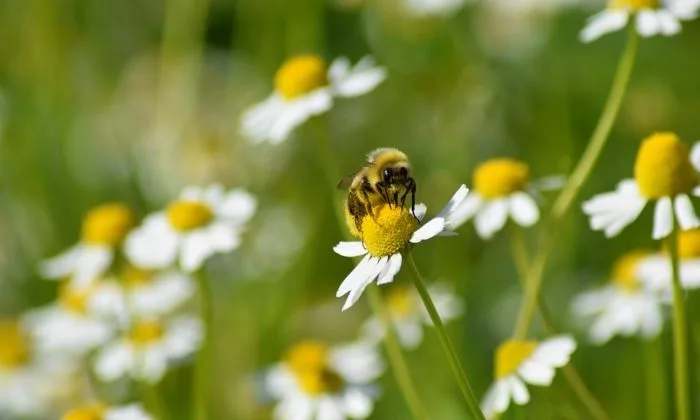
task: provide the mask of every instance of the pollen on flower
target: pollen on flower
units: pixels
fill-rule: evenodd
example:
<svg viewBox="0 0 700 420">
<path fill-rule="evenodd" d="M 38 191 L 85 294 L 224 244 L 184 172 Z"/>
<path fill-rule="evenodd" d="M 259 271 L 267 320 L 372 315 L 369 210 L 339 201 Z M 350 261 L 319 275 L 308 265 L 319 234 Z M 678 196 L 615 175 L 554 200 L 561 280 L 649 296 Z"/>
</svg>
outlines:
<svg viewBox="0 0 700 420">
<path fill-rule="evenodd" d="M 638 11 L 643 9 L 656 8 L 660 5 L 660 0 L 609 0 L 609 9 L 631 9 L 635 11 Z"/>
<path fill-rule="evenodd" d="M 126 265 L 124 269 L 121 272 L 120 279 L 123 285 L 127 287 L 136 287 L 141 286 L 148 283 L 152 280 L 153 276 L 153 271 L 137 268 L 131 265 Z"/>
<path fill-rule="evenodd" d="M 284 359 L 285 363 L 294 375 L 300 388 L 306 393 L 310 395 L 316 395 L 335 392 L 343 387 L 343 380 L 328 364 L 328 346 L 323 343 L 315 341 L 305 341 L 297 344 L 289 349 Z"/>
<path fill-rule="evenodd" d="M 678 253 L 680 259 L 693 259 L 700 258 L 700 229 L 690 229 L 692 230 L 680 231 L 678 235 Z"/>
<path fill-rule="evenodd" d="M 529 181 L 529 169 L 528 165 L 519 161 L 508 158 L 495 158 L 479 164 L 474 171 L 473 177 L 474 187 L 481 196 L 488 199 L 503 197 L 524 189 Z"/>
<path fill-rule="evenodd" d="M 370 255 L 377 257 L 381 257 L 393 255 L 403 249 L 419 226 L 417 221 L 411 212 L 406 207 L 396 206 L 383 205 L 375 207 L 374 216 L 370 215 L 364 216 L 361 223 L 362 229 L 362 239 L 365 247 Z"/>
<path fill-rule="evenodd" d="M 58 300 L 63 307 L 68 310 L 80 314 L 85 314 L 87 310 L 87 305 L 88 299 L 94 290 L 94 287 L 90 286 L 76 287 L 72 286 L 68 283 L 65 283 L 60 287 Z"/>
<path fill-rule="evenodd" d="M 650 254 L 648 251 L 639 250 L 629 252 L 618 258 L 613 267 L 612 272 L 612 282 L 623 289 L 634 292 L 638 290 L 640 285 L 637 273 L 637 267 L 639 262 Z"/>
<path fill-rule="evenodd" d="M 415 312 L 416 304 L 414 296 L 411 288 L 400 286 L 395 286 L 390 288 L 386 298 L 387 302 L 387 307 L 392 316 L 396 318 L 406 318 Z"/>
<path fill-rule="evenodd" d="M 29 348 L 18 322 L 13 320 L 0 319 L 0 341 L 2 344 L 0 347 L 0 372 L 7 368 L 10 368 L 22 365 L 29 359 Z"/>
<path fill-rule="evenodd" d="M 524 361 L 533 353 L 536 348 L 538 343 L 534 341 L 508 340 L 500 345 L 496 351 L 495 364 L 495 376 L 497 379 L 501 379 L 515 372 L 522 363 Z"/>
<path fill-rule="evenodd" d="M 133 325 L 129 333 L 129 338 L 131 342 L 142 345 L 147 344 L 160 339 L 163 335 L 165 330 L 163 324 L 157 321 L 139 321 Z"/>
<path fill-rule="evenodd" d="M 108 407 L 106 404 L 99 402 L 91 402 L 71 411 L 64 415 L 63 414 L 62 420 L 102 420 L 106 411 Z"/>
<path fill-rule="evenodd" d="M 116 246 L 120 244 L 134 224 L 134 215 L 128 206 L 122 203 L 108 203 L 96 207 L 90 210 L 83 219 L 82 230 L 82 240 L 90 244 Z"/>
<path fill-rule="evenodd" d="M 187 231 L 207 225 L 213 218 L 213 213 L 209 205 L 203 202 L 188 200 L 182 200 L 171 203 L 167 208 L 166 213 L 167 217 L 172 227 L 179 231 Z"/>
<path fill-rule="evenodd" d="M 656 133 L 643 141 L 638 152 L 634 170 L 636 179 L 641 195 L 649 199 L 658 199 L 662 197 L 672 197 L 679 194 L 690 193 L 697 184 L 697 177 L 689 159 L 689 151 L 686 145 L 673 133 Z"/>
<path fill-rule="evenodd" d="M 321 58 L 314 55 L 300 55 L 289 59 L 279 68 L 275 75 L 275 83 L 276 91 L 282 95 L 285 99 L 293 99 L 327 85 L 328 83 L 326 62 Z"/>
</svg>

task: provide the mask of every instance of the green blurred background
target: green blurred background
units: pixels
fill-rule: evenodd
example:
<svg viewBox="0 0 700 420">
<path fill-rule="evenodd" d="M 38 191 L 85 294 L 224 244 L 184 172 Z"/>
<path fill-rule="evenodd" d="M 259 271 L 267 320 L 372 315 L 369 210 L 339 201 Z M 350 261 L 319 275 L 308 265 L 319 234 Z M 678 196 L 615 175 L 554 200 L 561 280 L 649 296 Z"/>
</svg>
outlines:
<svg viewBox="0 0 700 420">
<path fill-rule="evenodd" d="M 528 161 L 533 177 L 568 173 L 581 153 L 601 111 L 625 38 L 620 32 L 585 46 L 576 39 L 579 31 L 601 2 L 518 10 L 516 3 L 553 5 L 552 1 L 485 1 L 445 18 L 416 18 L 399 9 L 399 0 L 171 0 L 82 1 L 78 0 L 2 0 L 0 12 L 0 313 L 11 316 L 54 299 L 56 284 L 38 279 L 36 263 L 77 241 L 81 217 L 88 208 L 104 201 L 125 200 L 141 214 L 160 208 L 185 185 L 215 182 L 248 188 L 260 198 L 260 208 L 239 251 L 210 260 L 206 271 L 215 291 L 215 349 L 211 419 L 253 419 L 269 417 L 269 407 L 257 403 L 252 379 L 257 370 L 276 361 L 287 346 L 300 338 L 352 340 L 369 311 L 364 300 L 344 314 L 334 292 L 352 265 L 330 249 L 342 236 L 331 207 L 342 200 L 341 190 L 331 197 L 313 137 L 321 135 L 332 145 L 338 174 L 349 174 L 362 164 L 365 153 L 379 146 L 398 146 L 413 159 L 419 199 L 436 212 L 462 182 L 469 184 L 475 164 L 490 157 L 509 156 Z M 646 419 L 645 387 L 664 390 L 671 401 L 670 325 L 656 344 L 620 338 L 601 348 L 588 346 L 569 314 L 568 305 L 575 293 L 604 281 L 612 261 L 627 249 L 652 246 L 650 211 L 613 241 L 589 230 L 577 203 L 564 223 L 543 291 L 561 331 L 575 331 L 581 342 L 573 361 L 614 419 Z M 700 107 L 700 22 L 690 22 L 679 37 L 643 40 L 626 99 L 608 145 L 580 198 L 612 189 L 617 181 L 631 175 L 638 142 L 656 130 L 673 130 L 689 143 L 700 138 L 697 124 Z M 415 250 L 419 265 L 429 281 L 444 280 L 454 285 L 467 304 L 466 316 L 449 326 L 477 395 L 481 396 L 492 379 L 492 351 L 512 330 L 520 293 L 505 232 L 484 243 L 467 224 L 457 237 L 439 239 Z M 387 81 L 364 97 L 338 101 L 329 115 L 310 121 L 282 146 L 253 145 L 239 135 L 240 112 L 269 94 L 275 69 L 291 54 L 315 52 L 330 60 L 343 54 L 355 61 L 369 52 L 390 71 Z M 431 331 L 420 348 L 407 354 L 409 366 L 428 411 L 437 419 L 464 419 L 466 411 L 435 336 Z M 549 389 L 530 388 L 534 399 L 526 408 L 511 409 L 503 419 L 588 418 L 560 376 Z M 389 372 L 373 419 L 404 419 L 410 415 Z M 185 366 L 167 375 L 162 388 L 170 406 L 186 406 L 191 370 Z M 656 345 L 666 354 L 660 383 L 649 383 L 643 353 Z M 690 296 L 694 347 L 700 349 L 699 297 Z M 395 281 L 409 281 L 405 271 Z"/>
</svg>

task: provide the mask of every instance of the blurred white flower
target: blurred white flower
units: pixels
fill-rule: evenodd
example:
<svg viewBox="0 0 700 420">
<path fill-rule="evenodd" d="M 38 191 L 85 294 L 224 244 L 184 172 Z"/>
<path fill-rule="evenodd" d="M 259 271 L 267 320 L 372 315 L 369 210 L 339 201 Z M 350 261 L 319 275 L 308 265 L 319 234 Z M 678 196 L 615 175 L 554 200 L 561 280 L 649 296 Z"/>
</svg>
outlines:
<svg viewBox="0 0 700 420">
<path fill-rule="evenodd" d="M 554 378 L 556 368 L 565 366 L 569 361 L 571 355 L 576 348 L 576 344 L 572 337 L 564 335 L 550 338 L 540 343 L 532 341 L 509 340 L 500 345 L 496 352 L 495 359 L 495 372 L 496 382 L 489 387 L 482 403 L 482 410 L 486 418 L 492 418 L 508 409 L 511 399 L 518 405 L 526 405 L 531 398 L 525 383 L 540 386 L 549 386 Z"/>
<path fill-rule="evenodd" d="M 290 58 L 279 68 L 275 76 L 275 89 L 269 97 L 260 103 L 252 106 L 242 116 L 242 133 L 255 142 L 268 141 L 274 145 L 286 140 L 295 128 L 301 125 L 312 116 L 324 113 L 331 109 L 334 97 L 354 97 L 363 95 L 371 91 L 386 78 L 386 69 L 376 66 L 373 58 L 368 56 L 363 58 L 352 68 L 347 58 L 341 57 L 333 61 L 329 67 L 323 59 L 314 55 L 303 55 Z"/>
<path fill-rule="evenodd" d="M 98 378 L 105 381 L 112 381 L 124 376 L 129 376 L 138 380 L 153 383 L 160 381 L 170 365 L 190 356 L 199 349 L 203 335 L 202 325 L 199 319 L 193 317 L 181 316 L 170 320 L 152 319 L 135 320 L 124 335 L 116 340 L 105 345 L 96 356 L 94 363 L 94 369 Z"/>
<path fill-rule="evenodd" d="M 401 250 L 410 243 L 415 244 L 439 236 L 454 236 L 452 220 L 454 210 L 467 196 L 469 190 L 463 184 L 439 214 L 419 228 L 419 221 L 426 215 L 427 207 L 422 204 L 415 205 L 415 216 L 405 207 L 384 205 L 375 210 L 375 217 L 366 216 L 362 221 L 362 241 L 341 242 L 334 247 L 335 253 L 347 257 L 364 257 L 344 280 L 337 291 L 336 297 L 348 296 L 342 310 L 346 310 L 356 303 L 367 286 L 377 280 L 378 285 L 390 283 L 401 268 L 402 262 Z"/>
<path fill-rule="evenodd" d="M 529 168 L 527 164 L 510 158 L 497 158 L 485 161 L 475 168 L 473 175 L 474 192 L 468 196 L 454 212 L 453 217 L 453 223 L 455 228 L 474 217 L 476 230 L 479 236 L 484 239 L 489 239 L 504 227 L 509 217 L 520 226 L 529 227 L 535 224 L 539 219 L 540 213 L 536 201 L 532 196 L 536 191 L 561 187 L 562 180 L 558 177 L 545 178 L 540 181 L 530 182 Z"/>
<path fill-rule="evenodd" d="M 25 314 L 24 325 L 27 331 L 32 337 L 38 351 L 43 354 L 64 354 L 79 357 L 85 356 L 89 352 L 105 343 L 114 333 L 113 326 L 90 311 L 89 301 L 95 290 L 95 284 L 79 287 L 68 284 L 62 285 L 57 301 L 44 307 L 34 309 Z"/>
<path fill-rule="evenodd" d="M 636 335 L 646 339 L 655 338 L 661 331 L 663 324 L 663 315 L 658 294 L 646 290 L 641 282 L 642 263 L 650 253 L 637 251 L 623 255 L 616 263 L 613 269 L 610 283 L 596 290 L 585 292 L 575 298 L 572 305 L 572 312 L 575 317 L 585 322 L 592 322 L 588 331 L 590 341 L 599 345 L 604 344 L 617 335 L 628 337 Z"/>
<path fill-rule="evenodd" d="M 399 339 L 402 346 L 408 349 L 414 349 L 419 346 L 423 339 L 423 325 L 433 326 L 428 313 L 415 289 L 410 287 L 396 285 L 389 289 L 386 299 L 386 306 Z M 437 283 L 430 286 L 428 290 L 440 317 L 443 322 L 449 321 L 461 316 L 464 310 L 463 302 L 456 296 L 449 285 Z M 378 315 L 373 315 L 362 325 L 363 338 L 374 344 L 383 339 L 386 333 L 383 323 Z"/>
<path fill-rule="evenodd" d="M 322 420 L 363 419 L 369 417 L 379 393 L 377 387 L 372 383 L 384 372 L 384 365 L 375 347 L 364 343 L 356 343 L 343 346 L 331 347 L 324 343 L 313 341 L 301 342 L 290 348 L 282 361 L 266 371 L 264 383 L 266 393 L 277 401 L 274 413 L 275 419 L 312 420 Z"/>
<path fill-rule="evenodd" d="M 627 179 L 620 182 L 616 191 L 597 195 L 583 204 L 583 210 L 590 218 L 590 225 L 593 230 L 603 230 L 607 237 L 615 236 L 636 219 L 649 201 L 656 201 L 652 237 L 656 239 L 664 238 L 671 233 L 674 223 L 674 216 L 681 230 L 686 230 L 698 227 L 700 223 L 688 194 L 696 196 L 700 195 L 700 190 L 695 168 L 700 168 L 700 152 L 699 143 L 694 146 L 692 163 L 687 148 L 674 133 L 657 133 L 644 140 L 637 155 L 634 172 L 635 180 Z"/>
<path fill-rule="evenodd" d="M 434 16 L 448 16 L 457 12 L 466 4 L 467 0 L 403 0 L 402 5 L 411 15 L 425 17 Z"/>
<path fill-rule="evenodd" d="M 53 279 L 71 278 L 76 285 L 80 286 L 96 280 L 106 272 L 110 267 L 114 258 L 114 254 L 134 224 L 134 217 L 129 207 L 122 203 L 108 203 L 96 207 L 90 210 L 83 219 L 81 238 L 80 242 L 63 253 L 51 259 L 42 262 L 39 269 L 42 276 Z"/>
<path fill-rule="evenodd" d="M 636 30 L 642 37 L 650 37 L 656 35 L 673 36 L 681 31 L 681 20 L 694 20 L 697 16 L 697 12 L 700 7 L 700 0 L 609 0 L 607 9 L 591 17 L 579 37 L 584 42 L 590 42 L 608 33 L 620 30 L 627 26 L 629 20 L 633 17 Z"/>
<path fill-rule="evenodd" d="M 241 189 L 225 190 L 219 185 L 213 185 L 206 188 L 189 187 L 183 190 L 178 200 L 168 205 L 166 209 L 148 216 L 140 227 L 131 232 L 125 242 L 125 253 L 133 265 L 145 269 L 155 269 L 169 267 L 176 263 L 186 272 L 192 272 L 198 270 L 206 260 L 214 254 L 232 251 L 240 245 L 240 236 L 246 225 L 255 212 L 257 204 L 256 197 Z"/>
<path fill-rule="evenodd" d="M 672 269 L 668 249 L 650 256 L 639 262 L 638 274 L 642 283 L 646 289 L 660 296 L 664 303 L 670 303 L 672 299 Z M 687 290 L 692 290 L 700 288 L 700 228 L 679 232 L 678 239 L 679 269 L 679 278 L 682 287 Z"/>
<path fill-rule="evenodd" d="M 140 405 L 136 403 L 122 406 L 110 406 L 101 402 L 93 401 L 76 408 L 64 414 L 60 420 L 84 420 L 88 419 L 93 420 L 153 420 L 153 417 L 146 412 Z"/>
</svg>

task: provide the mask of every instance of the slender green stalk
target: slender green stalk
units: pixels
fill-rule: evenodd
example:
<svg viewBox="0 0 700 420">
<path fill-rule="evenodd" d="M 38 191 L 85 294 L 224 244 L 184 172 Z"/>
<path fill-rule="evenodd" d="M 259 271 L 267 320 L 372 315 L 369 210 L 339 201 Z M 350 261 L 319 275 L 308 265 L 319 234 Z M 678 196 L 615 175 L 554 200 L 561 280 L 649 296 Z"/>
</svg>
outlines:
<svg viewBox="0 0 700 420">
<path fill-rule="evenodd" d="M 668 418 L 668 414 L 666 397 L 667 389 L 662 342 L 660 338 L 655 338 L 654 340 L 645 342 L 643 347 L 645 376 L 645 385 L 646 419 L 653 420 Z"/>
<path fill-rule="evenodd" d="M 670 253 L 672 272 L 673 300 L 673 330 L 675 393 L 676 413 L 676 418 L 680 420 L 690 420 L 691 414 L 689 392 L 688 338 L 688 328 L 684 297 L 684 293 L 680 280 L 678 246 L 678 229 L 674 220 L 674 227 L 672 233 L 668 238 L 667 242 Z"/>
<path fill-rule="evenodd" d="M 569 386 L 579 400 L 594 418 L 600 420 L 607 420 L 610 418 L 603 407 L 595 396 L 585 383 L 575 366 L 571 362 L 563 367 L 563 374 Z M 524 276 L 528 268 L 528 256 L 526 244 L 523 235 L 522 229 L 516 226 L 511 229 L 511 242 L 518 275 L 522 285 L 525 286 L 525 280 Z M 543 321 L 545 328 L 550 335 L 556 335 L 557 331 L 550 311 L 541 295 L 538 295 L 537 301 L 538 305 L 538 310 Z"/>
<path fill-rule="evenodd" d="M 166 406 L 159 392 L 157 384 L 153 384 L 141 383 L 141 392 L 144 399 L 144 403 L 148 411 L 155 419 L 162 420 L 169 418 L 166 410 Z"/>
<path fill-rule="evenodd" d="M 585 150 L 581 158 L 554 203 L 550 216 L 545 225 L 544 232 L 538 250 L 527 272 L 525 291 L 513 336 L 516 339 L 525 339 L 528 333 L 537 304 L 543 278 L 543 274 L 546 263 L 553 246 L 559 222 L 569 209 L 584 183 L 589 177 L 606 143 L 615 120 L 619 112 L 621 105 L 632 71 L 636 54 L 638 36 L 633 24 L 630 24 L 627 46 L 619 63 L 616 75 L 607 101 L 602 114 Z"/>
<path fill-rule="evenodd" d="M 484 420 L 484 416 L 480 409 L 478 401 L 473 392 L 454 347 L 451 342 L 425 284 L 413 258 L 410 248 L 407 248 L 405 255 L 413 274 L 414 283 L 419 294 L 428 312 L 446 356 L 449 364 L 472 414 L 473 418 Z"/>
<path fill-rule="evenodd" d="M 211 366 L 212 326 L 213 317 L 210 286 L 205 276 L 200 275 L 198 279 L 199 291 L 199 303 L 204 332 L 202 344 L 197 356 L 195 368 L 194 400 L 193 411 L 193 419 L 198 420 L 208 420 L 209 375 Z"/>
</svg>

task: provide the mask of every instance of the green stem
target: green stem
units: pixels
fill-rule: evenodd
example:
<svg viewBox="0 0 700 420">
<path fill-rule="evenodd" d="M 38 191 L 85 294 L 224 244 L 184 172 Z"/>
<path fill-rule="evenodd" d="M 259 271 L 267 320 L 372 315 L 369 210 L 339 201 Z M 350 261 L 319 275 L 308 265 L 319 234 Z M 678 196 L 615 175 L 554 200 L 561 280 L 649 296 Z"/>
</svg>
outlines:
<svg viewBox="0 0 700 420">
<path fill-rule="evenodd" d="M 607 101 L 603 112 L 582 156 L 553 205 L 550 216 L 545 226 L 541 242 L 532 263 L 527 272 L 525 291 L 513 335 L 514 339 L 526 339 L 537 304 L 543 278 L 543 273 L 549 255 L 553 247 L 556 234 L 559 227 L 558 223 L 568 210 L 585 182 L 589 177 L 606 143 L 615 120 L 619 112 L 624 94 L 628 85 L 635 59 L 637 47 L 637 34 L 633 24 L 630 24 L 627 46 L 619 63 L 616 75 Z"/>
<path fill-rule="evenodd" d="M 675 390 L 676 418 L 680 420 L 689 420 L 691 416 L 689 393 L 688 337 L 688 328 L 686 316 L 685 302 L 684 292 L 680 280 L 678 246 L 678 229 L 674 220 L 674 227 L 672 232 L 667 241 L 668 247 L 670 253 L 672 272 L 673 300 L 673 333 Z"/>
<path fill-rule="evenodd" d="M 579 400 L 594 418 L 600 420 L 608 420 L 609 418 L 606 411 L 592 392 L 587 386 L 575 366 L 571 362 L 563 367 L 563 374 L 569 386 Z M 525 280 L 524 276 L 528 269 L 528 255 L 525 241 L 521 227 L 514 226 L 511 230 L 511 240 L 515 262 L 521 284 L 525 287 Z M 556 335 L 557 331 L 550 311 L 541 295 L 538 294 L 537 303 L 538 309 L 544 325 L 549 335 Z"/>
<path fill-rule="evenodd" d="M 645 383 L 646 393 L 645 397 L 646 405 L 646 419 L 653 420 L 667 418 L 666 397 L 667 390 L 662 342 L 660 338 L 656 338 L 651 341 L 645 342 L 643 350 L 644 356 L 644 367 L 646 372 Z"/>
<path fill-rule="evenodd" d="M 155 419 L 162 420 L 169 418 L 166 411 L 166 406 L 158 390 L 158 384 L 152 384 L 142 383 L 141 386 L 145 406 L 149 412 Z"/>
<path fill-rule="evenodd" d="M 208 420 L 208 399 L 209 373 L 210 371 L 212 335 L 211 333 L 213 316 L 211 299 L 212 297 L 209 285 L 205 276 L 200 275 L 197 280 L 199 285 L 199 302 L 200 310 L 203 326 L 203 339 L 201 347 L 197 355 L 197 359 L 195 367 L 195 376 L 193 418 L 196 420 Z"/>
<path fill-rule="evenodd" d="M 428 312 L 446 356 L 449 364 L 472 414 L 473 418 L 484 420 L 484 417 L 479 407 L 479 403 L 474 394 L 460 362 L 454 347 L 451 342 L 434 304 L 413 258 L 410 248 L 408 248 L 405 253 L 406 258 L 413 273 L 414 284 Z"/>
</svg>

